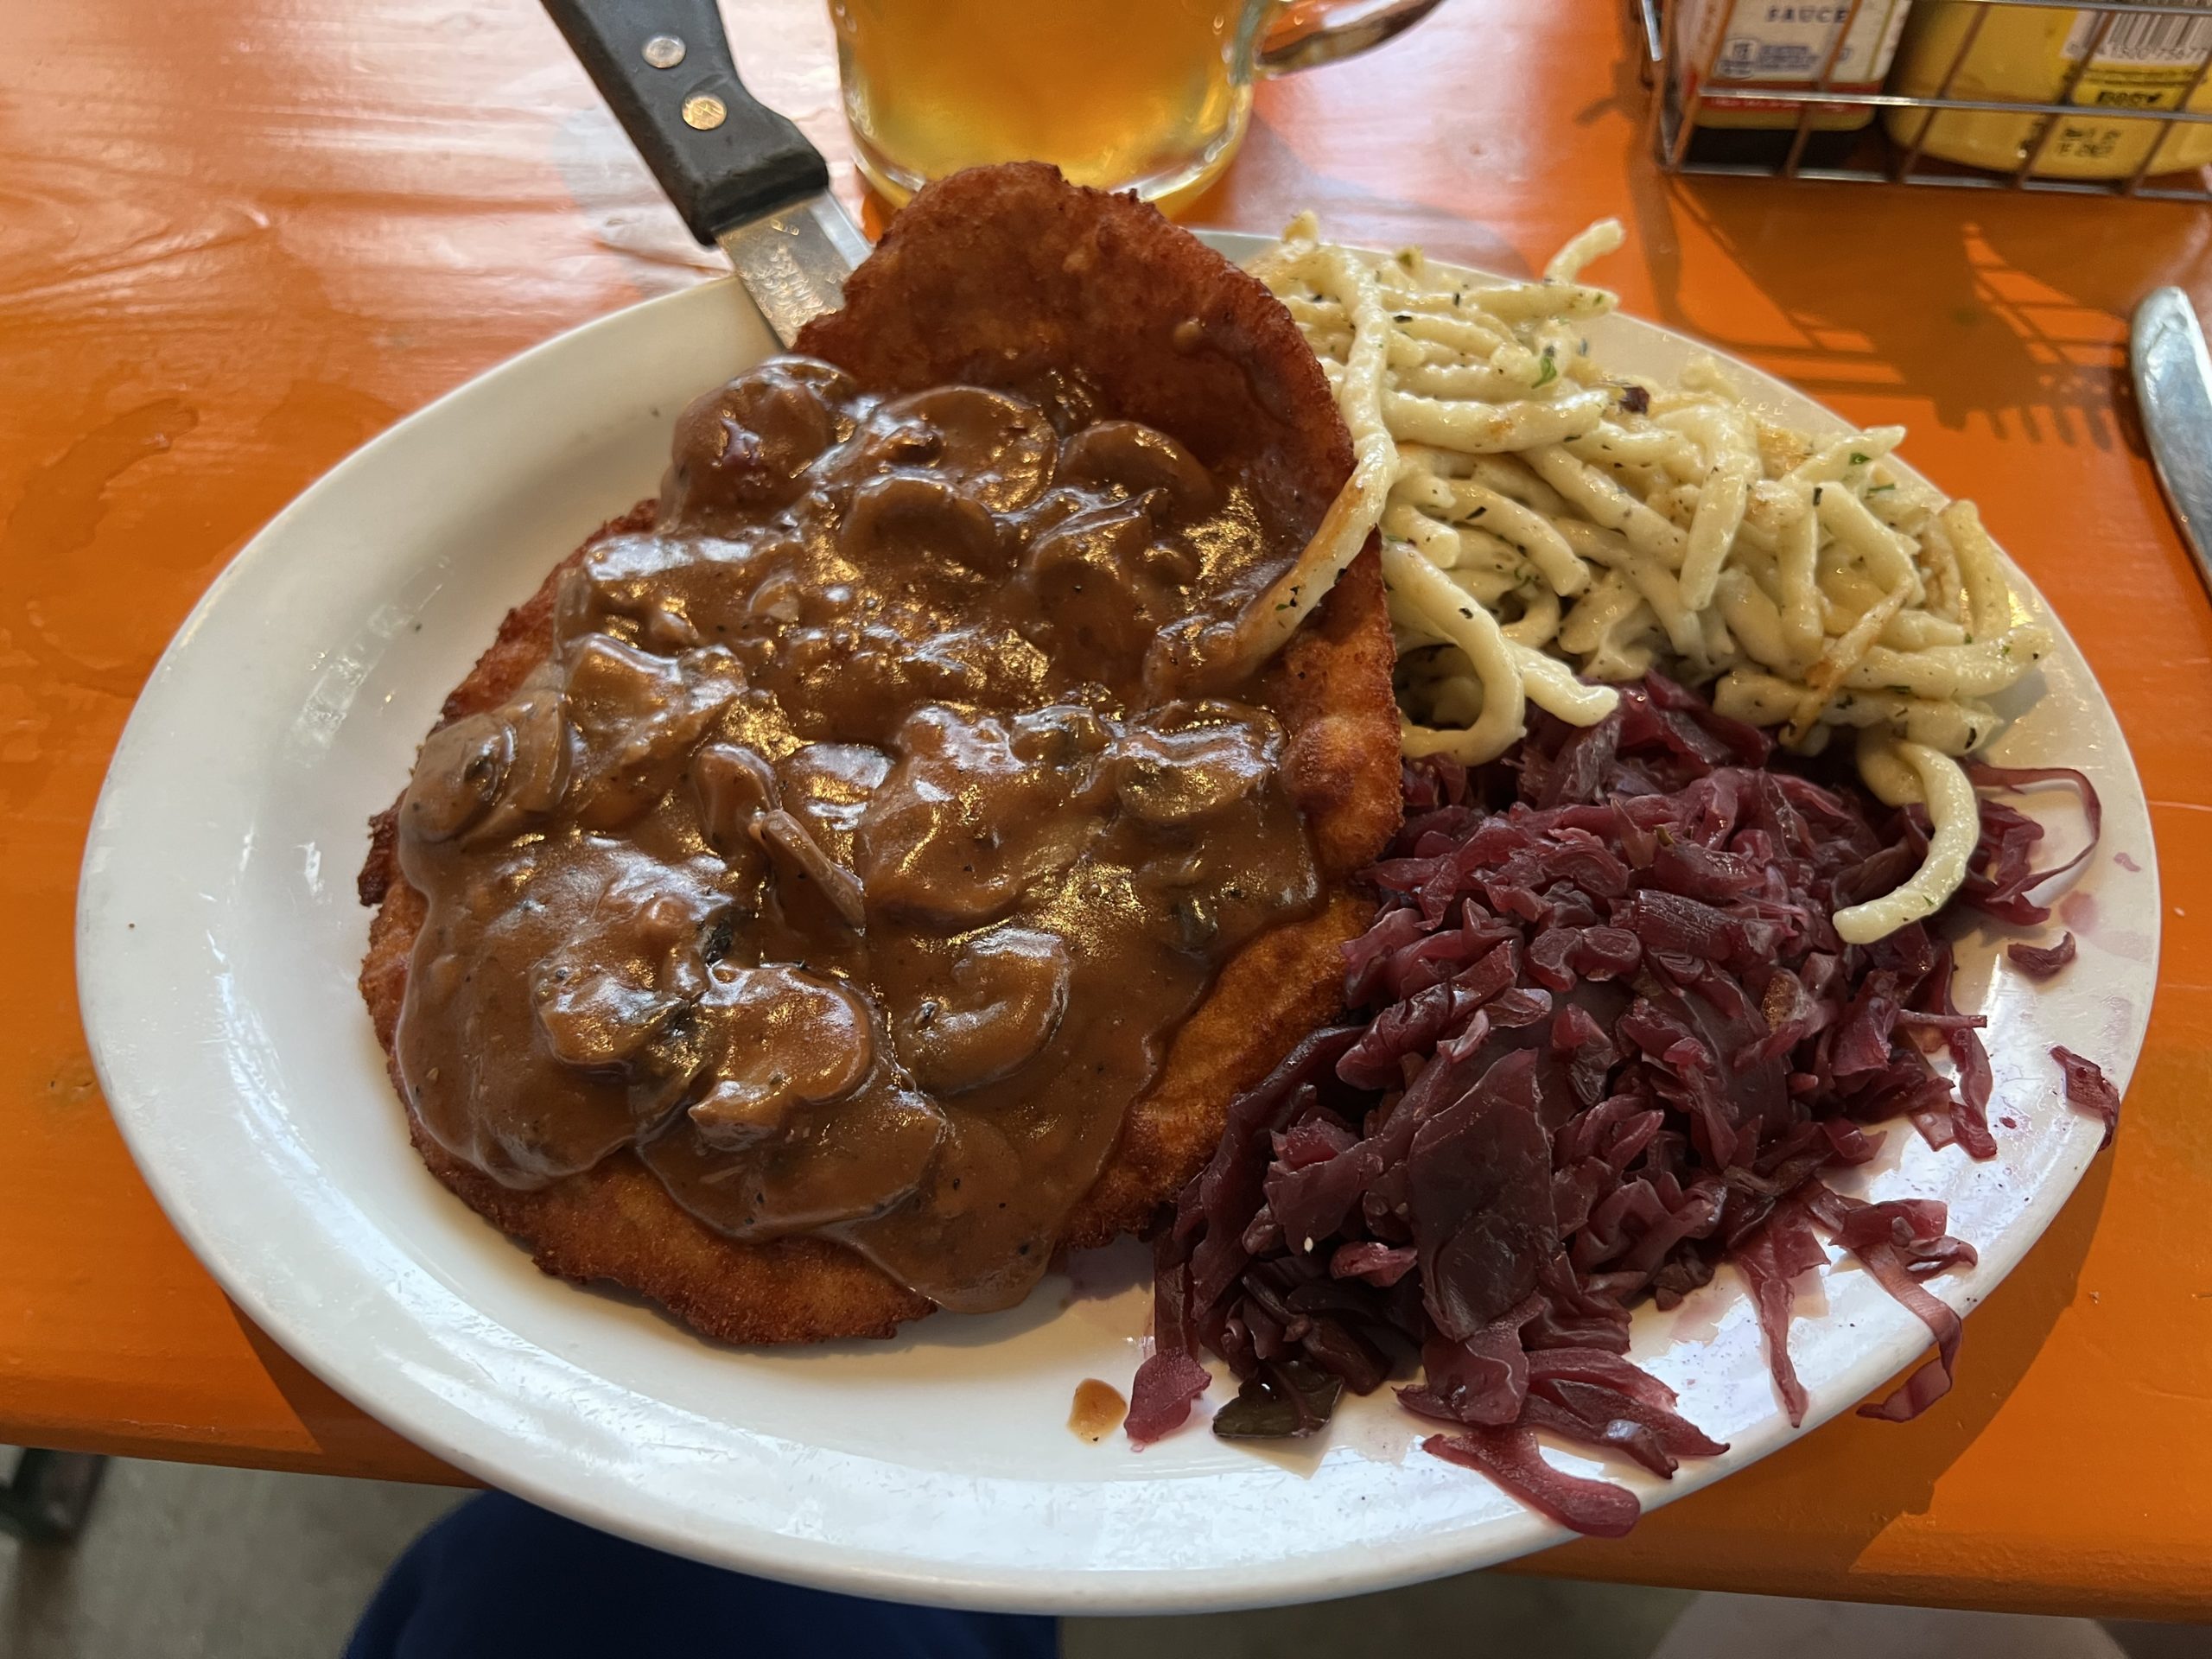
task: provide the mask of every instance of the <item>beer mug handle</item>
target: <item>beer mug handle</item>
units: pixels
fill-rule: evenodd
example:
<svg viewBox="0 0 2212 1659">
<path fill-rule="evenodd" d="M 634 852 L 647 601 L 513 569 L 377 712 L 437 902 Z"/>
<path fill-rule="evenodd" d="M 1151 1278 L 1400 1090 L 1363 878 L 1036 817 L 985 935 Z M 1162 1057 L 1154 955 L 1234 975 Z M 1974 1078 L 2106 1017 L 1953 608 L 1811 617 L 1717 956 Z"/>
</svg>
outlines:
<svg viewBox="0 0 2212 1659">
<path fill-rule="evenodd" d="M 1385 42 L 1426 17 L 1442 0 L 1304 0 L 1286 6 L 1261 38 L 1254 58 L 1256 73 L 1269 77 L 1293 73 L 1349 58 Z"/>
</svg>

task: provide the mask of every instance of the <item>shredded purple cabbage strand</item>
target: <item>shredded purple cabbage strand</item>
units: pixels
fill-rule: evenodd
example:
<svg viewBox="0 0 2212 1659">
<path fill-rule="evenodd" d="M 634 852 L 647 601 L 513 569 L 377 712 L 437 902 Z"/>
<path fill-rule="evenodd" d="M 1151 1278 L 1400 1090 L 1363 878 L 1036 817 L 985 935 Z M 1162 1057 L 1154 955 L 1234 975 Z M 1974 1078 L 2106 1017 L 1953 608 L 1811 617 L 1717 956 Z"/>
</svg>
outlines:
<svg viewBox="0 0 2212 1659">
<path fill-rule="evenodd" d="M 1916 924 L 1866 947 L 1843 944 L 1829 922 L 1834 910 L 1892 888 L 1921 862 L 1927 821 L 1768 765 L 1770 740 L 1655 675 L 1599 725 L 1579 730 L 1545 717 L 1508 760 L 1471 772 L 1446 762 L 1408 766 L 1404 829 L 1369 875 L 1382 900 L 1373 925 L 1346 950 L 1346 1021 L 1308 1036 L 1262 1085 L 1235 1100 L 1223 1141 L 1155 1239 L 1154 1350 L 1137 1372 L 1127 1432 L 1141 1445 L 1179 1427 L 1209 1382 L 1201 1352 L 1222 1358 L 1243 1386 L 1213 1422 L 1224 1437 L 1311 1433 L 1345 1389 L 1366 1395 L 1420 1360 L 1421 1380 L 1397 1390 L 1406 1408 L 1444 1427 L 1424 1443 L 1572 1529 L 1605 1536 L 1627 1530 L 1638 1506 L 1624 1488 L 1558 1471 L 1538 1453 L 1537 1431 L 1627 1458 L 1659 1476 L 1724 1449 L 1676 1412 L 1673 1391 L 1627 1359 L 1630 1305 L 1647 1294 L 1669 1307 L 1732 1259 L 1749 1280 L 1780 1395 L 1795 1423 L 1808 1406 L 1787 1353 L 1792 1281 L 1827 1259 L 1823 1232 L 1928 1323 L 1938 1352 L 1869 1414 L 1904 1419 L 1949 1389 L 1961 1322 L 1920 1281 L 1974 1256 L 1934 1200 L 1863 1204 L 1829 1189 L 1821 1175 L 1872 1159 L 1884 1135 L 1866 1126 L 1906 1115 L 1931 1143 L 1993 1156 L 1982 1020 L 1953 1006 L 1950 947 Z M 2011 921 L 2037 921 L 2034 821 L 1993 801 L 1965 901 Z M 2042 772 L 1986 776 L 2004 786 L 2053 780 Z M 1948 1048 L 1957 1087 L 1929 1062 Z"/>
</svg>

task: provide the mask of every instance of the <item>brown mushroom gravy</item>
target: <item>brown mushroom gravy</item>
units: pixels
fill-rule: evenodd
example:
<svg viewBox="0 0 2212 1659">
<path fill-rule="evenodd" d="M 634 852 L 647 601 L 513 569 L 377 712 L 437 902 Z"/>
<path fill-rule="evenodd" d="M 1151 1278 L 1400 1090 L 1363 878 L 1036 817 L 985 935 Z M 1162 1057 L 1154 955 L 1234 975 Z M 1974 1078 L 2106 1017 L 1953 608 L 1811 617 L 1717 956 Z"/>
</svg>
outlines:
<svg viewBox="0 0 2212 1659">
<path fill-rule="evenodd" d="M 1299 550 L 1236 472 L 1211 473 L 1171 437 L 1105 414 L 1082 385 L 1052 376 L 1019 393 L 958 385 L 895 397 L 866 393 L 826 363 L 779 358 L 696 402 L 680 420 L 656 530 L 600 540 L 562 580 L 550 658 L 505 706 L 448 723 L 427 741 L 398 817 L 401 868 L 426 898 L 396 1049 L 410 1108 L 438 1143 L 509 1185 L 539 1186 L 631 1147 L 692 1215 L 741 1240 L 814 1232 L 838 1240 L 947 1308 L 982 1311 L 1020 1300 L 1112 1151 L 1127 1108 L 1150 1086 L 1168 1040 L 1230 957 L 1260 931 L 1314 909 L 1321 890 L 1306 825 L 1280 775 L 1286 735 L 1252 685 L 1188 692 L 1189 640 L 1249 603 Z"/>
</svg>

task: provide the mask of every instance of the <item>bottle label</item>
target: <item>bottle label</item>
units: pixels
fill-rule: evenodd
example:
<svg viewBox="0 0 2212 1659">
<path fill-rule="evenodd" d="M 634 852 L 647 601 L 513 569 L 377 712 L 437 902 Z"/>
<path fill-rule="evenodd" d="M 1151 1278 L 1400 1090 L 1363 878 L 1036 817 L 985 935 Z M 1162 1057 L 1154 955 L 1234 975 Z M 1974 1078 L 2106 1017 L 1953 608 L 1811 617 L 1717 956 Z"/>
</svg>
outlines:
<svg viewBox="0 0 2212 1659">
<path fill-rule="evenodd" d="M 2071 102 L 2089 108 L 2149 111 L 2177 109 L 2212 47 L 2212 15 L 2193 16 L 2174 14 L 2120 14 L 2099 41 L 2100 13 L 2077 12 L 2061 51 L 2067 66 L 2077 65 L 2094 43 L 2094 60 L 2074 87 Z M 2048 155 L 2068 164 L 2124 167 L 2123 149 L 2140 159 L 2150 124 L 2061 118 L 2046 142 Z"/>
<path fill-rule="evenodd" d="M 1862 0 L 1854 16 L 1849 0 L 1685 0 L 1676 37 L 1682 48 L 1679 69 L 1685 98 L 1698 88 L 1705 63 L 1712 64 L 1712 85 L 1704 101 L 1710 108 L 1795 110 L 1795 106 L 1753 98 L 1719 95 L 1720 87 L 1752 89 L 1761 86 L 1796 89 L 1815 85 L 1827 68 L 1831 86 L 1840 93 L 1877 91 L 1887 73 L 1901 35 L 1910 0 Z M 1847 18 L 1851 28 L 1838 47 L 1837 38 Z"/>
<path fill-rule="evenodd" d="M 2212 51 L 2212 16 L 2194 17 L 2174 14 L 2124 14 L 2117 16 L 2096 50 L 2096 66 L 2163 67 L 2196 67 Z M 2079 61 L 2096 35 L 2101 17 L 2096 11 L 2078 12 L 2062 50 L 2069 63 Z"/>
</svg>

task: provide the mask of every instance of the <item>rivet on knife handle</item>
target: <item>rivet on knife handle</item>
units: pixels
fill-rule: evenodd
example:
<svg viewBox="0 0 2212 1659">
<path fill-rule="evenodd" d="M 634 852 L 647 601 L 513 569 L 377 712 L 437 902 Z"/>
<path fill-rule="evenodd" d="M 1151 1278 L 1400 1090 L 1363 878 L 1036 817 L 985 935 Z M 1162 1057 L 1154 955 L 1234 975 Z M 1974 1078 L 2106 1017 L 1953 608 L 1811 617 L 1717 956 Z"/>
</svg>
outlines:
<svg viewBox="0 0 2212 1659">
<path fill-rule="evenodd" d="M 712 245 L 724 230 L 828 191 L 830 174 L 823 158 L 790 120 L 759 104 L 742 85 L 713 0 L 543 0 L 550 15 L 697 241 Z"/>
</svg>

